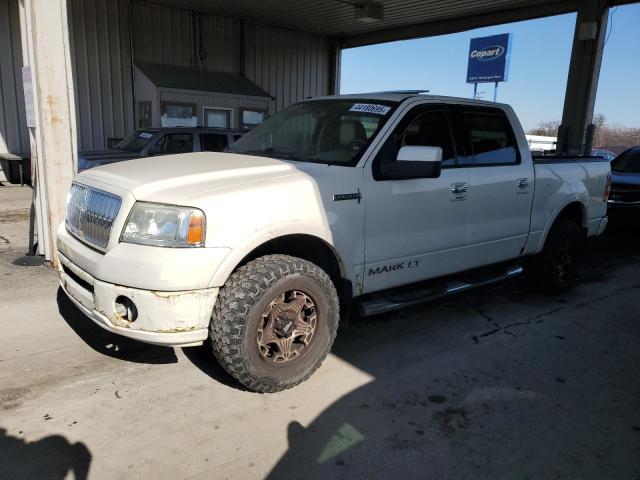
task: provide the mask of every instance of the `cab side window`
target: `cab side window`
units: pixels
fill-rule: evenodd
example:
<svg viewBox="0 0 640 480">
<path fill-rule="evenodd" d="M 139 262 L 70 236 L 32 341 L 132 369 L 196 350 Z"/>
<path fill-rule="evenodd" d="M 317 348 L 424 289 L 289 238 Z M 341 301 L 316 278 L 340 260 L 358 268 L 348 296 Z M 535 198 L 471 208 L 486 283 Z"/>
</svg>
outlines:
<svg viewBox="0 0 640 480">
<path fill-rule="evenodd" d="M 464 115 L 474 159 L 474 164 L 479 166 L 500 165 L 515 165 L 520 163 L 518 150 L 514 135 L 507 117 L 501 112 L 493 110 L 485 112 L 466 112 Z"/>
<path fill-rule="evenodd" d="M 401 134 L 398 139 L 398 149 L 405 146 L 432 146 L 442 148 L 442 167 L 455 166 L 456 155 L 448 112 L 427 112 L 417 116 L 406 128 Z"/>
<path fill-rule="evenodd" d="M 373 164 L 374 178 L 381 179 L 377 167 L 380 163 L 396 161 L 399 150 L 405 146 L 429 146 L 442 148 L 443 155 L 442 168 L 453 167 L 461 163 L 458 159 L 454 139 L 451 115 L 448 110 L 427 110 L 418 108 L 409 113 L 387 140 L 380 150 Z"/>
</svg>

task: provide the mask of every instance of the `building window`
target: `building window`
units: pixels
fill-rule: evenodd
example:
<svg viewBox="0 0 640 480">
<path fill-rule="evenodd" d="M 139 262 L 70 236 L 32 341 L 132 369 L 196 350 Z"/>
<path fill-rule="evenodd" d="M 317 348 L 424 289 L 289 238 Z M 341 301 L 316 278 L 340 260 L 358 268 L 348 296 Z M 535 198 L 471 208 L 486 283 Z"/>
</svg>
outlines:
<svg viewBox="0 0 640 480">
<path fill-rule="evenodd" d="M 245 109 L 242 109 L 242 129 L 249 130 L 258 125 L 264 122 L 266 116 L 265 112 Z"/>
<path fill-rule="evenodd" d="M 222 128 L 227 129 L 231 128 L 232 122 L 232 110 L 219 108 L 204 107 L 203 111 L 204 121 L 204 126 L 214 128 Z"/>
<path fill-rule="evenodd" d="M 161 127 L 171 127 L 186 126 L 193 127 L 197 126 L 196 105 L 191 103 L 161 102 Z"/>
</svg>

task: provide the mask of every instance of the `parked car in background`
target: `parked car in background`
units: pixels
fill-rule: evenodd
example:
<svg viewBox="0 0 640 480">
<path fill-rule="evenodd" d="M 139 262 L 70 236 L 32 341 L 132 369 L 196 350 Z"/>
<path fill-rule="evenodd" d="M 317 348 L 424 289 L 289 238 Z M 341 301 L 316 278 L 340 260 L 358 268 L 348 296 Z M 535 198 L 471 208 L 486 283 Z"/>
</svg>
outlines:
<svg viewBox="0 0 640 480">
<path fill-rule="evenodd" d="M 592 149 L 592 156 L 597 156 L 605 159 L 609 161 L 613 161 L 616 157 L 616 154 L 608 150 L 602 149 Z"/>
<path fill-rule="evenodd" d="M 80 151 L 78 158 L 78 172 L 102 165 L 138 158 L 182 153 L 206 151 L 220 152 L 242 136 L 246 132 L 239 130 L 198 127 L 176 127 L 174 128 L 153 128 L 137 130 L 121 141 L 112 149 L 96 151 Z"/>
<path fill-rule="evenodd" d="M 611 162 L 612 176 L 611 190 L 608 202 L 608 208 L 611 210 L 626 209 L 631 208 L 636 209 L 640 209 L 640 144 L 627 150 L 619 155 Z"/>
</svg>

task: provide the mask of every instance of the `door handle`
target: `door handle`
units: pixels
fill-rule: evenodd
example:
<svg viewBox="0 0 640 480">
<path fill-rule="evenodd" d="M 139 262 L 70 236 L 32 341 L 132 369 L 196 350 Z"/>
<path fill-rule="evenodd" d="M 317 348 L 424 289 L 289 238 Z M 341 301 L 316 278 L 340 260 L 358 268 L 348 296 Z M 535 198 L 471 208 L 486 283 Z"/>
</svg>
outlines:
<svg viewBox="0 0 640 480">
<path fill-rule="evenodd" d="M 529 178 L 521 178 L 517 180 L 517 193 L 527 193 L 529 188 Z"/>
<path fill-rule="evenodd" d="M 468 183 L 455 183 L 451 185 L 450 194 L 450 201 L 459 201 L 466 200 L 467 196 L 468 188 Z"/>
</svg>

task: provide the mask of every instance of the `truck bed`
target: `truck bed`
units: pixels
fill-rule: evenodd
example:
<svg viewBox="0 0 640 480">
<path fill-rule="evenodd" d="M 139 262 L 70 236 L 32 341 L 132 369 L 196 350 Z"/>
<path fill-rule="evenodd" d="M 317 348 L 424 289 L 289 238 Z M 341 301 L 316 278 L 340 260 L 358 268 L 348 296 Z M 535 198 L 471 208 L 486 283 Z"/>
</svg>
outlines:
<svg viewBox="0 0 640 480">
<path fill-rule="evenodd" d="M 598 156 L 573 156 L 551 155 L 543 156 L 537 155 L 532 156 L 534 163 L 539 164 L 571 163 L 590 162 L 610 162 L 606 159 Z"/>
</svg>

